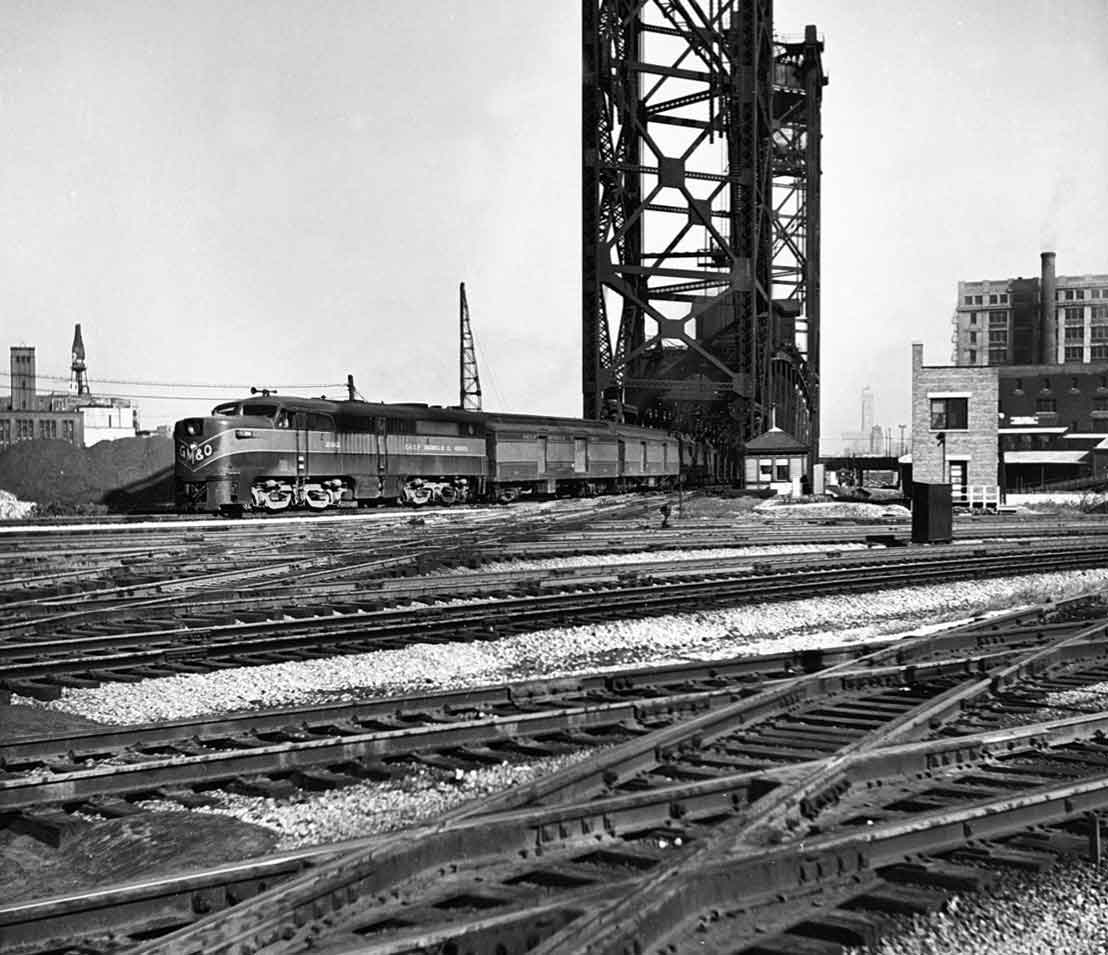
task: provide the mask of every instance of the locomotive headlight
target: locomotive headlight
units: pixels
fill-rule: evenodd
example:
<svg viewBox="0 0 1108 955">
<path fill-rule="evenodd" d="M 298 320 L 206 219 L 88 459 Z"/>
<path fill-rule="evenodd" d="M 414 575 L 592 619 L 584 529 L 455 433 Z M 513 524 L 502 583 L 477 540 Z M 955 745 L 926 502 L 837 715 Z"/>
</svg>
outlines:
<svg viewBox="0 0 1108 955">
<path fill-rule="evenodd" d="M 256 437 L 254 431 L 247 429 L 236 429 L 235 433 L 235 437 L 241 439 L 247 439 Z"/>
</svg>

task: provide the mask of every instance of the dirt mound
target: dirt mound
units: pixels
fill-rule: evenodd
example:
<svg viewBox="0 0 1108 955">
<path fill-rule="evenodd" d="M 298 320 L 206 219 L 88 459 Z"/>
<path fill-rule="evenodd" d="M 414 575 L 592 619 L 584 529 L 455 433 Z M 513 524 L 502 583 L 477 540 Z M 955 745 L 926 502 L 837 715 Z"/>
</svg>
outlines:
<svg viewBox="0 0 1108 955">
<path fill-rule="evenodd" d="M 0 454 L 0 487 L 21 499 L 37 502 L 37 514 L 95 513 L 109 509 L 117 512 L 170 505 L 173 497 L 173 444 L 170 438 L 151 436 L 101 442 L 90 448 L 80 448 L 63 441 L 38 440 L 18 442 Z"/>
<path fill-rule="evenodd" d="M 0 850 L 6 862 L 0 881 L 0 895 L 9 903 L 89 890 L 115 882 L 138 881 L 144 878 L 210 867 L 268 853 L 276 845 L 277 835 L 268 829 L 220 815 L 179 812 L 149 812 L 118 819 L 91 822 L 72 833 L 59 849 L 51 849 L 25 835 L 18 835 L 8 830 L 0 832 Z"/>
</svg>

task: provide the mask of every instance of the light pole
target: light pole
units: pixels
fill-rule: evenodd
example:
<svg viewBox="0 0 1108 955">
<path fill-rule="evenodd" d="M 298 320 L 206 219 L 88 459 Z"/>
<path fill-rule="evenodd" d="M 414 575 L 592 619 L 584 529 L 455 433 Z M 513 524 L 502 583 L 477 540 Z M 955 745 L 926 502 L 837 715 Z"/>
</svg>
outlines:
<svg viewBox="0 0 1108 955">
<path fill-rule="evenodd" d="M 904 441 L 906 425 L 900 423 L 899 427 L 900 433 L 900 456 L 903 456 L 905 452 L 905 445 Z"/>
</svg>

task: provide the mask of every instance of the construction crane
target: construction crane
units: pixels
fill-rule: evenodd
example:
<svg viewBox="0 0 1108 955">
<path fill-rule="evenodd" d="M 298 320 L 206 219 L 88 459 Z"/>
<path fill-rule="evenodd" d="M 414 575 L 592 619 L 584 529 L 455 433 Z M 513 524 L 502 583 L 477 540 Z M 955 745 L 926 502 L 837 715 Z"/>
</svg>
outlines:
<svg viewBox="0 0 1108 955">
<path fill-rule="evenodd" d="M 468 306 L 464 281 L 460 286 L 460 390 L 459 405 L 463 410 L 478 411 L 482 410 L 481 389 L 474 344 L 470 323 Z"/>
</svg>

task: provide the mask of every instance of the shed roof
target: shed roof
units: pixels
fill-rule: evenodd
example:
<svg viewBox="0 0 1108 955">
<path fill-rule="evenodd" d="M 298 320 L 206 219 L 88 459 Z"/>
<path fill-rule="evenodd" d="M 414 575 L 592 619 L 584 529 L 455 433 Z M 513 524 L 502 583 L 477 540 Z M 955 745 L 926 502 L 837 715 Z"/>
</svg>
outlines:
<svg viewBox="0 0 1108 955">
<path fill-rule="evenodd" d="M 810 450 L 807 445 L 802 444 L 796 439 L 778 427 L 774 426 L 764 433 L 756 437 L 746 444 L 746 452 L 768 452 L 797 454 L 806 453 Z"/>
<path fill-rule="evenodd" d="M 1087 451 L 1081 450 L 1077 451 L 1009 451 L 1004 453 L 1004 463 L 1009 464 L 1077 464 L 1086 459 Z"/>
</svg>

